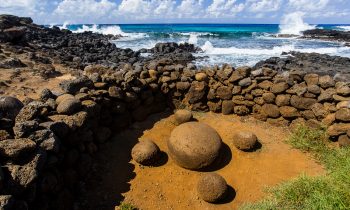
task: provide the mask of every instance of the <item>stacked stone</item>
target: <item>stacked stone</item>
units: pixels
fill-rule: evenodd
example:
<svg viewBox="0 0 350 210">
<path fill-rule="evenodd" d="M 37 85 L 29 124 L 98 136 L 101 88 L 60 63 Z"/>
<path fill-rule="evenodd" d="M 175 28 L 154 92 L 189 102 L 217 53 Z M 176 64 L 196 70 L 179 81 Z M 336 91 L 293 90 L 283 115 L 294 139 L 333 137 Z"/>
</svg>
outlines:
<svg viewBox="0 0 350 210">
<path fill-rule="evenodd" d="M 197 70 L 193 64 L 184 65 L 173 63 L 171 59 L 164 58 L 137 68 L 128 64 L 118 71 L 102 66 L 87 66 L 84 71 L 85 76 L 69 81 L 65 81 L 60 84 L 65 93 L 57 96 L 49 90 L 44 90 L 39 101 L 26 100 L 24 107 L 17 99 L 11 99 L 6 106 L 0 106 L 0 159 L 2 167 L 0 178 L 1 206 L 15 206 L 15 209 L 27 209 L 28 205 L 32 209 L 68 209 L 72 208 L 73 195 L 79 194 L 80 185 L 90 170 L 93 162 L 93 156 L 98 150 L 99 145 L 108 140 L 112 132 L 120 130 L 134 121 L 142 121 L 151 113 L 159 112 L 168 106 L 172 108 L 186 108 L 198 111 L 211 111 L 225 114 L 250 115 L 278 126 L 292 126 L 303 123 L 311 127 L 327 126 L 329 136 L 344 146 L 349 143 L 350 117 L 349 102 L 350 88 L 348 83 L 336 81 L 331 77 L 297 71 L 281 73 L 265 67 L 253 71 L 250 67 L 240 67 L 236 69 L 228 65 Z"/>
</svg>

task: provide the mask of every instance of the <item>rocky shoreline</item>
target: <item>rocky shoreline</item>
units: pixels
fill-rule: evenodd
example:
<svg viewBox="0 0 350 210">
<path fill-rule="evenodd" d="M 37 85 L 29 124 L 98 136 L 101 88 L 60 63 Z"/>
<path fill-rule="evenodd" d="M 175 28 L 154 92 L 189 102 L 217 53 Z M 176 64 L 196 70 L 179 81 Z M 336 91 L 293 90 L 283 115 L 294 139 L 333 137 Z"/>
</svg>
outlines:
<svg viewBox="0 0 350 210">
<path fill-rule="evenodd" d="M 331 41 L 344 42 L 345 44 L 345 46 L 350 46 L 350 31 L 340 31 L 336 30 L 318 29 L 314 29 L 312 30 L 308 30 L 303 32 L 303 34 L 302 38 L 309 39 L 318 39 L 327 41 Z"/>
<path fill-rule="evenodd" d="M 1 15 L 0 20 L 0 69 L 20 69 L 26 64 L 11 55 L 26 55 L 34 65 L 42 65 L 43 77 L 55 77 L 55 72 L 60 73 L 54 66 L 58 64 L 68 67 L 76 79 L 61 82 L 61 93 L 45 89 L 38 100 L 28 98 L 22 101 L 10 96 L 0 96 L 0 207 L 4 209 L 72 209 L 81 207 L 77 201 L 80 195 L 90 189 L 83 182 L 94 167 L 94 155 L 99 152 L 99 146 L 109 140 L 111 135 L 125 128 L 133 122 L 143 120 L 153 113 L 160 112 L 167 108 L 174 109 L 187 109 L 203 112 L 210 111 L 225 114 L 235 114 L 239 116 L 251 116 L 275 126 L 283 126 L 292 128 L 300 124 L 315 128 L 326 127 L 331 141 L 339 141 L 340 146 L 350 145 L 350 92 L 349 77 L 340 75 L 348 75 L 349 59 L 345 58 L 315 54 L 308 54 L 292 52 L 290 57 L 282 58 L 271 58 L 252 67 L 235 67 L 227 65 L 198 68 L 190 62 L 196 58 L 191 54 L 199 49 L 189 44 L 159 43 L 154 48 L 135 52 L 129 49 L 120 49 L 108 41 L 113 37 L 89 33 L 76 34 L 56 28 L 51 29 L 35 25 L 30 19 Z M 145 57 L 141 55 L 146 52 L 152 55 Z M 8 51 L 14 52 L 9 56 Z"/>
</svg>

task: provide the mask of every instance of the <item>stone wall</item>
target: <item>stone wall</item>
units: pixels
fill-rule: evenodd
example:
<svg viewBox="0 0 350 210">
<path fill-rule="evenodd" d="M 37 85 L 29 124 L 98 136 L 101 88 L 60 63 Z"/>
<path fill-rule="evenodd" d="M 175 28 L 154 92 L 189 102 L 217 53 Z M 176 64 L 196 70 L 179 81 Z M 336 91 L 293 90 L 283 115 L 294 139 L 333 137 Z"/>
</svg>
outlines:
<svg viewBox="0 0 350 210">
<path fill-rule="evenodd" d="M 58 96 L 49 90 L 44 90 L 39 101 L 28 100 L 21 103 L 13 99 L 11 103 L 1 98 L 0 103 L 0 156 L 1 160 L 0 181 L 0 206 L 5 209 L 72 209 L 74 199 L 79 195 L 84 179 L 91 169 L 94 155 L 98 150 L 99 146 L 109 139 L 112 134 L 128 126 L 134 121 L 142 121 L 152 113 L 160 112 L 167 107 L 174 109 L 186 108 L 205 112 L 209 111 L 244 116 L 249 115 L 277 126 L 295 126 L 300 123 L 312 127 L 327 127 L 327 132 L 332 140 L 339 140 L 340 145 L 350 144 L 347 133 L 350 128 L 350 114 L 349 105 L 350 88 L 348 83 L 335 81 L 332 77 L 296 71 L 281 73 L 265 67 L 255 70 L 248 67 L 233 68 L 227 65 L 196 70 L 194 65 L 171 64 L 171 60 L 164 58 L 135 70 L 128 64 L 122 70 L 116 71 L 99 65 L 87 66 L 84 71 L 85 76 L 71 81 L 65 81 L 60 84 L 65 93 Z"/>
</svg>

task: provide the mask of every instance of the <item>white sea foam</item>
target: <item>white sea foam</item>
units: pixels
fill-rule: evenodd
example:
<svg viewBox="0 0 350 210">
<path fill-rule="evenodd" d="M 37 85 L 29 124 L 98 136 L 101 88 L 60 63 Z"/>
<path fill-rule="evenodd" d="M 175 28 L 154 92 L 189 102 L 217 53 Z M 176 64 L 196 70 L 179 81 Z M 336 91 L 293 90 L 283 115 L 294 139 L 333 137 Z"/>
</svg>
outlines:
<svg viewBox="0 0 350 210">
<path fill-rule="evenodd" d="M 344 31 L 350 31 L 350 26 L 338 26 L 335 28 L 337 28 Z"/>
<path fill-rule="evenodd" d="M 190 36 L 188 42 L 189 43 L 195 45 L 199 44 L 198 43 L 198 35 L 196 34 L 190 34 Z"/>
<path fill-rule="evenodd" d="M 316 27 L 315 25 L 310 25 L 304 22 L 303 19 L 304 13 L 302 12 L 296 12 L 287 14 L 285 16 L 284 15 L 279 26 L 280 30 L 280 34 L 285 34 L 302 35 L 302 31 L 313 29 L 317 28 Z"/>
<path fill-rule="evenodd" d="M 310 53 L 314 52 L 318 53 L 331 54 L 339 54 L 345 52 L 349 53 L 350 51 L 350 47 L 338 47 L 316 48 L 302 48 L 304 49 L 297 48 L 293 45 L 290 45 L 276 46 L 271 49 L 249 48 L 240 48 L 232 47 L 226 48 L 214 47 L 211 42 L 207 41 L 206 41 L 204 45 L 200 48 L 204 51 L 205 54 L 210 55 L 245 55 L 258 56 L 262 55 L 277 56 L 281 55 L 282 52 L 298 51 L 299 52 Z"/>
<path fill-rule="evenodd" d="M 61 29 L 68 29 L 69 22 L 65 21 L 63 25 L 61 26 L 57 26 Z"/>
<path fill-rule="evenodd" d="M 103 26 L 99 27 L 99 26 L 95 24 L 93 25 L 82 25 L 82 27 L 77 29 L 77 30 L 72 31 L 75 33 L 80 33 L 88 31 L 90 32 L 102 34 L 107 35 L 120 35 L 123 37 L 115 41 L 121 42 L 130 41 L 140 39 L 147 37 L 147 34 L 143 33 L 127 33 L 123 32 L 119 26 L 115 25 L 107 26 Z M 67 28 L 67 26 L 63 25 L 63 27 Z"/>
</svg>

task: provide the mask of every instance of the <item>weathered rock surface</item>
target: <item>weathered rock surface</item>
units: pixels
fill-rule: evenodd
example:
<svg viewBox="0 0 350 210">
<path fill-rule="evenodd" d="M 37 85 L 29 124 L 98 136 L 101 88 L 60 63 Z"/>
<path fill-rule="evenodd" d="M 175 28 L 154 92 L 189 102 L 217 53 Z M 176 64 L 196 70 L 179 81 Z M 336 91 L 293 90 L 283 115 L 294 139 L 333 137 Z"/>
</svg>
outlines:
<svg viewBox="0 0 350 210">
<path fill-rule="evenodd" d="M 176 163 L 182 167 L 189 169 L 199 169 L 208 166 L 218 157 L 221 146 L 221 139 L 217 132 L 212 128 L 206 124 L 195 122 L 189 122 L 180 125 L 173 130 L 169 139 L 168 144 L 169 154 Z"/>
</svg>

